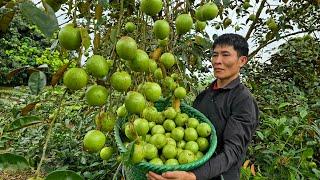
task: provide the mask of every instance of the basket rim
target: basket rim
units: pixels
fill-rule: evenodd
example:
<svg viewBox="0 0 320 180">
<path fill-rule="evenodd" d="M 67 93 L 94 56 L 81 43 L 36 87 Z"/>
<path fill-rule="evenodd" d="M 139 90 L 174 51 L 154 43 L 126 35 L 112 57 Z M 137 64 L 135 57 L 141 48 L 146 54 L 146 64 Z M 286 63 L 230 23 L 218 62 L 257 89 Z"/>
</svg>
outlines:
<svg viewBox="0 0 320 180">
<path fill-rule="evenodd" d="M 217 139 L 216 132 L 215 128 L 209 119 L 199 111 L 183 102 L 182 101 L 180 107 L 182 112 L 186 109 L 196 112 L 196 116 L 201 117 L 199 121 L 208 123 L 211 127 L 210 144 L 209 148 L 202 158 L 199 159 L 186 164 L 172 165 L 155 165 L 148 162 L 141 162 L 135 165 L 145 169 L 149 169 L 151 171 L 160 172 L 178 170 L 184 170 L 186 171 L 194 169 L 202 165 L 211 158 L 211 157 L 215 151 L 217 146 Z M 115 136 L 116 143 L 121 153 L 123 153 L 127 152 L 127 148 L 124 145 L 122 140 L 120 136 L 120 122 L 121 122 L 127 119 L 124 118 L 120 118 L 114 128 Z"/>
</svg>

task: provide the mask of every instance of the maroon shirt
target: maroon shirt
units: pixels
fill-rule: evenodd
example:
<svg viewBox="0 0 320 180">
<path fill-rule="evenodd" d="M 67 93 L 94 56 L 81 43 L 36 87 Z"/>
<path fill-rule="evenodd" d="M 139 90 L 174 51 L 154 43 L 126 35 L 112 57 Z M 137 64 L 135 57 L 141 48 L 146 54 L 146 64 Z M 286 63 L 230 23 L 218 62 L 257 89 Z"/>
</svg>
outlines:
<svg viewBox="0 0 320 180">
<path fill-rule="evenodd" d="M 240 168 L 245 157 L 248 146 L 259 122 L 258 120 L 259 110 L 256 101 L 250 92 L 244 85 L 240 83 L 240 79 L 239 77 L 222 88 L 217 88 L 215 81 L 205 90 L 200 93 L 196 98 L 192 106 L 197 109 L 205 115 L 213 124 L 216 130 L 217 136 L 217 148 L 215 154 L 202 166 L 194 170 L 193 170 L 198 180 L 219 179 L 221 174 L 225 180 L 235 180 L 240 179 Z"/>
</svg>

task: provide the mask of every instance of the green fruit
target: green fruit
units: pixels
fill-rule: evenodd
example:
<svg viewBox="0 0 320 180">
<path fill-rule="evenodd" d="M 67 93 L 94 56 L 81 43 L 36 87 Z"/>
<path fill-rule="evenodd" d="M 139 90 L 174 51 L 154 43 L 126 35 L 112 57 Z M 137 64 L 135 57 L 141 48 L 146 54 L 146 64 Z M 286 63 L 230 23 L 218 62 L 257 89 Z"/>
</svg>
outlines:
<svg viewBox="0 0 320 180">
<path fill-rule="evenodd" d="M 175 119 L 175 118 L 177 114 L 176 110 L 172 107 L 167 107 L 165 111 L 163 111 L 163 113 L 165 117 L 165 118 L 170 119 Z"/>
<path fill-rule="evenodd" d="M 147 107 L 143 110 L 142 115 L 142 117 L 146 119 L 151 122 L 156 122 L 157 118 L 158 111 L 157 110 L 155 107 Z"/>
<path fill-rule="evenodd" d="M 150 161 L 148 162 L 154 165 L 159 165 L 159 166 L 163 165 L 163 161 L 159 158 L 155 158 Z"/>
<path fill-rule="evenodd" d="M 138 114 L 140 114 L 142 112 L 146 105 L 146 101 L 143 95 L 139 93 L 134 91 L 130 91 L 125 98 L 125 106 L 129 113 Z"/>
<path fill-rule="evenodd" d="M 132 82 L 131 77 L 126 71 L 119 71 L 121 72 L 116 72 L 113 74 L 112 75 L 110 80 L 111 84 L 112 87 L 116 90 L 122 92 L 127 91 L 129 87 L 130 87 Z"/>
<path fill-rule="evenodd" d="M 92 106 L 101 106 L 105 104 L 107 102 L 108 92 L 106 88 L 100 85 L 91 85 L 86 92 L 85 96 L 88 104 Z"/>
<path fill-rule="evenodd" d="M 191 16 L 188 14 L 182 14 L 177 17 L 175 22 L 176 26 L 177 34 L 181 35 L 185 34 L 190 31 L 193 25 L 193 21 Z"/>
<path fill-rule="evenodd" d="M 249 20 L 254 21 L 255 21 L 256 17 L 256 15 L 255 14 L 251 14 L 249 17 Z"/>
<path fill-rule="evenodd" d="M 184 132 L 185 133 L 184 136 L 184 140 L 187 141 L 196 141 L 198 137 L 198 133 L 197 133 L 196 129 L 192 128 L 186 128 Z"/>
<path fill-rule="evenodd" d="M 158 45 L 161 47 L 166 47 L 168 44 L 168 40 L 169 42 L 168 38 L 166 38 L 162 40 L 159 39 L 158 41 Z"/>
<path fill-rule="evenodd" d="M 204 155 L 203 154 L 201 151 L 198 151 L 195 156 L 195 160 L 201 159 Z"/>
<path fill-rule="evenodd" d="M 183 113 L 179 114 L 178 113 L 175 119 L 175 122 L 177 126 L 183 127 L 187 121 L 189 117 L 188 116 L 187 114 Z"/>
<path fill-rule="evenodd" d="M 171 138 L 175 139 L 174 140 L 179 142 L 179 141 L 183 140 L 184 134 L 184 130 L 179 128 L 174 128 L 171 133 Z"/>
<path fill-rule="evenodd" d="M 162 94 L 162 91 L 160 85 L 154 82 L 147 82 L 143 84 L 143 93 L 146 97 L 146 99 L 152 102 L 158 101 L 160 98 Z"/>
<path fill-rule="evenodd" d="M 128 124 L 126 124 L 125 127 L 125 134 L 128 139 L 132 141 L 133 140 L 137 138 L 137 135 L 133 126 L 134 125 Z"/>
<path fill-rule="evenodd" d="M 198 152 L 199 148 L 198 144 L 194 141 L 188 141 L 185 145 L 185 150 L 189 150 L 193 152 L 195 154 Z"/>
<path fill-rule="evenodd" d="M 173 120 L 169 119 L 168 119 L 164 121 L 163 126 L 165 130 L 171 132 L 176 126 L 175 122 Z"/>
<path fill-rule="evenodd" d="M 208 3 L 204 5 L 203 6 L 202 13 L 202 17 L 206 20 L 211 20 L 215 18 L 215 16 L 216 18 L 219 12 L 219 10 L 215 3 Z"/>
<path fill-rule="evenodd" d="M 164 80 L 163 82 L 165 87 L 169 88 L 170 90 L 174 90 L 175 89 L 177 85 L 174 81 L 172 77 L 167 76 Z"/>
<path fill-rule="evenodd" d="M 200 7 L 196 9 L 195 16 L 197 20 L 202 21 L 206 21 L 206 20 L 203 16 L 203 12 L 204 6 L 200 6 Z"/>
<path fill-rule="evenodd" d="M 178 156 L 178 160 L 180 164 L 186 164 L 191 162 L 195 160 L 195 156 L 194 156 L 193 152 L 192 152 L 189 150 L 183 150 Z"/>
<path fill-rule="evenodd" d="M 268 28 L 272 31 L 277 31 L 278 27 L 278 26 L 274 19 L 270 18 L 269 18 L 266 23 Z"/>
<path fill-rule="evenodd" d="M 199 137 L 196 142 L 197 142 L 198 146 L 199 146 L 199 150 L 203 152 L 207 150 L 209 147 L 209 143 L 207 139 L 203 137 Z"/>
<path fill-rule="evenodd" d="M 186 126 L 191 128 L 195 128 L 196 129 L 199 124 L 199 121 L 195 118 L 189 118 L 186 123 Z"/>
<path fill-rule="evenodd" d="M 149 66 L 149 57 L 147 53 L 145 51 L 138 49 L 136 55 L 134 59 L 131 59 L 133 60 L 129 62 L 130 66 L 131 69 L 137 72 L 147 72 L 149 67 L 148 64 Z"/>
<path fill-rule="evenodd" d="M 108 161 L 112 156 L 113 152 L 113 148 L 111 147 L 105 147 L 100 151 L 100 155 L 101 159 L 104 159 L 102 160 Z"/>
<path fill-rule="evenodd" d="M 152 135 L 159 134 L 164 134 L 165 132 L 165 130 L 163 126 L 161 125 L 156 125 L 151 129 L 151 133 Z"/>
<path fill-rule="evenodd" d="M 209 124 L 205 123 L 200 123 L 197 127 L 197 132 L 200 137 L 208 137 L 211 133 L 211 128 Z"/>
<path fill-rule="evenodd" d="M 121 117 L 119 118 L 127 116 L 128 113 L 125 107 L 125 105 L 123 105 L 119 107 L 116 112 L 118 117 Z"/>
<path fill-rule="evenodd" d="M 84 69 L 80 68 L 72 68 L 65 72 L 63 79 L 63 82 L 66 87 L 72 90 L 78 90 L 86 86 L 88 81 L 88 76 Z"/>
<path fill-rule="evenodd" d="M 195 26 L 196 31 L 200 32 L 204 30 L 206 26 L 206 22 L 201 21 L 197 20 Z"/>
<path fill-rule="evenodd" d="M 171 159 L 176 157 L 177 153 L 176 147 L 172 145 L 168 144 L 164 146 L 162 150 L 162 153 L 166 159 Z"/>
<path fill-rule="evenodd" d="M 136 25 L 135 24 L 131 22 L 127 22 L 125 26 L 125 31 L 126 31 L 130 33 L 134 31 L 136 29 Z"/>
<path fill-rule="evenodd" d="M 84 145 L 84 149 L 89 152 L 97 152 L 101 150 L 104 146 L 106 141 L 106 137 L 101 131 L 95 130 L 91 130 L 86 133 L 86 134 L 83 141 Z"/>
<path fill-rule="evenodd" d="M 81 36 L 79 28 L 74 27 L 74 25 L 73 24 L 69 24 L 65 26 L 59 31 L 59 32 L 58 36 L 59 42 L 61 46 L 68 50 L 74 50 L 78 49 L 81 45 L 82 39 L 81 41 Z"/>
<path fill-rule="evenodd" d="M 171 133 L 167 133 L 165 134 L 167 138 L 167 145 L 170 145 L 168 144 L 175 146 L 176 148 L 176 142 L 173 138 L 169 137 L 171 136 Z"/>
<path fill-rule="evenodd" d="M 166 68 L 167 69 L 171 68 L 175 63 L 175 58 L 173 54 L 171 53 L 166 53 L 162 54 L 160 58 L 160 62 L 163 63 Z"/>
<path fill-rule="evenodd" d="M 179 165 L 179 163 L 177 159 L 168 159 L 165 163 L 165 165 L 173 166 L 174 165 Z"/>
<path fill-rule="evenodd" d="M 140 6 L 140 10 L 150 16 L 154 16 L 160 12 L 162 8 L 163 5 L 162 0 L 142 0 Z"/>
<path fill-rule="evenodd" d="M 88 59 L 86 63 L 86 70 L 95 77 L 100 78 L 102 78 L 107 75 L 108 71 L 109 71 L 109 67 L 107 61 L 102 56 L 98 55 L 94 55 Z"/>
<path fill-rule="evenodd" d="M 150 139 L 150 143 L 156 146 L 158 150 L 159 149 L 160 149 L 166 145 L 167 141 L 166 136 L 163 134 L 156 134 L 152 135 Z"/>
<path fill-rule="evenodd" d="M 127 60 L 131 60 L 135 58 L 136 57 L 137 49 L 138 49 L 135 40 L 130 37 L 126 36 L 123 36 L 116 44 L 116 51 L 120 58 Z"/>
<path fill-rule="evenodd" d="M 140 163 L 144 158 L 144 149 L 142 145 L 139 145 L 135 144 L 134 147 L 133 152 L 131 157 L 131 161 L 134 163 Z"/>
<path fill-rule="evenodd" d="M 250 3 L 247 1 L 243 3 L 243 7 L 244 9 L 248 9 L 250 7 Z"/>
<path fill-rule="evenodd" d="M 165 20 L 157 20 L 154 24 L 153 28 L 153 32 L 158 39 L 162 40 L 168 37 L 170 32 L 170 28 L 169 23 Z"/>
<path fill-rule="evenodd" d="M 179 88 L 176 88 L 174 92 L 174 96 L 178 98 L 178 99 L 182 99 L 186 97 L 186 92 L 185 88 L 181 87 L 177 87 Z"/>
<path fill-rule="evenodd" d="M 177 147 L 183 149 L 185 148 L 186 142 L 183 140 L 182 140 L 177 143 Z"/>
<path fill-rule="evenodd" d="M 149 129 L 151 129 L 157 124 L 155 122 L 148 122 Z M 150 136 L 151 138 L 151 135 Z"/>
<path fill-rule="evenodd" d="M 113 131 L 114 127 L 116 123 L 115 117 L 112 113 L 108 112 L 101 112 L 99 113 L 95 116 L 95 120 L 96 126 L 101 127 L 101 130 L 104 131 L 109 132 Z"/>
<path fill-rule="evenodd" d="M 150 160 L 155 158 L 158 157 L 158 149 L 152 144 L 148 143 L 144 145 L 144 155 L 145 159 Z"/>
<path fill-rule="evenodd" d="M 157 62 L 156 64 L 155 60 L 151 59 L 150 58 L 148 64 L 148 68 L 147 72 L 152 73 L 154 73 L 157 68 Z"/>
<path fill-rule="evenodd" d="M 138 118 L 139 119 L 135 119 L 134 124 L 133 122 L 135 130 L 136 131 L 138 135 L 143 136 L 144 136 L 148 133 L 149 129 L 149 125 L 147 120 L 146 119 Z"/>
<path fill-rule="evenodd" d="M 154 75 L 156 79 L 163 79 L 163 76 L 161 68 L 157 68 L 154 72 Z"/>
</svg>

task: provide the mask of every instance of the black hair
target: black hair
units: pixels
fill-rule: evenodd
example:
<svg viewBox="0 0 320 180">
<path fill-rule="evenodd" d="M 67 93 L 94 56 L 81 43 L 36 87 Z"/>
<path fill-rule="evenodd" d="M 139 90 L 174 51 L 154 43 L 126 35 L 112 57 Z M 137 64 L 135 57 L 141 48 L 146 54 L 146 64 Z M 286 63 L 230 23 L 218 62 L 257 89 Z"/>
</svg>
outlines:
<svg viewBox="0 0 320 180">
<path fill-rule="evenodd" d="M 239 57 L 242 56 L 248 56 L 249 49 L 248 44 L 248 43 L 244 37 L 240 35 L 231 33 L 227 33 L 229 34 L 224 34 L 220 36 L 217 37 L 214 41 L 212 48 L 215 49 L 216 46 L 222 46 L 224 45 L 233 46 L 233 47 L 237 52 Z"/>
</svg>

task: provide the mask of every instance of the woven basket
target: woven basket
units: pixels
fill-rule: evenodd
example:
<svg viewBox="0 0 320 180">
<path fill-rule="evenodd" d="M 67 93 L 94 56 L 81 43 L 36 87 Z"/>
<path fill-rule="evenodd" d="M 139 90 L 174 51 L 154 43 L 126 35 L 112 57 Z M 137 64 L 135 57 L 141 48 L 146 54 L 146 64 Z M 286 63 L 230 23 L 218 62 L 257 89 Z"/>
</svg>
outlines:
<svg viewBox="0 0 320 180">
<path fill-rule="evenodd" d="M 149 170 L 160 174 L 164 172 L 178 170 L 189 171 L 198 167 L 202 165 L 210 159 L 213 154 L 215 150 L 217 145 L 217 141 L 216 132 L 214 127 L 210 121 L 200 112 L 192 107 L 182 102 L 180 108 L 182 112 L 188 114 L 189 117 L 193 117 L 197 119 L 201 122 L 205 122 L 209 124 L 212 129 L 209 142 L 210 143 L 210 147 L 206 153 L 202 158 L 187 164 L 175 165 L 154 165 L 147 162 L 142 162 L 137 164 L 133 164 L 124 166 L 126 177 L 129 180 L 146 180 L 146 174 Z M 127 150 L 122 141 L 120 133 L 122 124 L 126 122 L 126 119 L 119 119 L 115 127 L 115 139 L 120 152 L 124 154 Z M 169 101 L 161 101 L 155 102 L 155 106 L 158 111 L 162 111 L 169 105 Z"/>
</svg>

